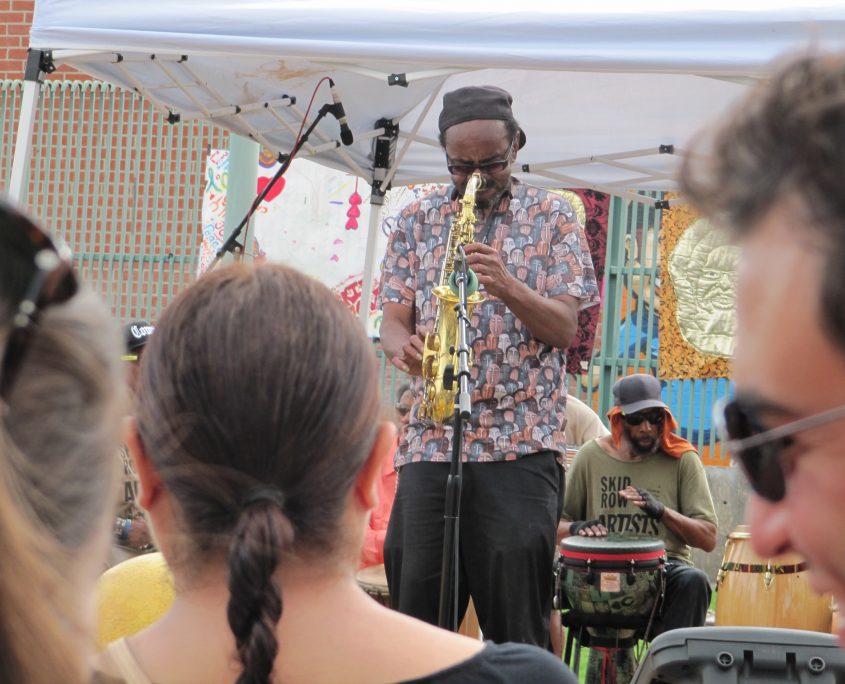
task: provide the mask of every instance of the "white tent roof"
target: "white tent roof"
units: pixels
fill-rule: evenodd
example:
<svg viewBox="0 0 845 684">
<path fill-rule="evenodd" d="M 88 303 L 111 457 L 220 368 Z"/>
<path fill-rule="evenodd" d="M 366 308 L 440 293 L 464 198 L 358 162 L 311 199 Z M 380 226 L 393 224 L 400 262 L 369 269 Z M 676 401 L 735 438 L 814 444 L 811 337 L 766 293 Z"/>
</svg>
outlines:
<svg viewBox="0 0 845 684">
<path fill-rule="evenodd" d="M 630 190 L 671 189 L 679 150 L 702 124 L 724 110 L 753 81 L 764 75 L 771 60 L 787 51 L 809 48 L 836 49 L 845 47 L 845 7 L 840 3 L 804 3 L 767 0 L 755 8 L 741 2 L 619 2 L 592 0 L 579 9 L 559 0 L 510 2 L 428 0 L 424 3 L 363 0 L 359 2 L 304 1 L 150 0 L 129 3 L 94 0 L 37 0 L 30 43 L 95 76 L 139 91 L 166 112 L 211 120 L 281 153 L 290 151 L 314 90 L 324 75 L 337 84 L 356 141 L 349 147 L 339 147 L 338 123 L 328 118 L 319 123 L 302 154 L 370 180 L 386 175 L 394 184 L 446 179 L 444 158 L 436 140 L 441 94 L 462 84 L 497 84 L 513 93 L 515 113 L 529 139 L 518 158 L 518 176 L 541 185 L 593 187 L 625 196 Z M 396 160 L 389 171 L 374 171 L 374 139 L 384 131 L 383 118 L 399 126 Z M 317 91 L 310 116 L 331 99 L 325 83 Z M 660 154 L 661 146 L 674 146 L 675 154 Z"/>
</svg>

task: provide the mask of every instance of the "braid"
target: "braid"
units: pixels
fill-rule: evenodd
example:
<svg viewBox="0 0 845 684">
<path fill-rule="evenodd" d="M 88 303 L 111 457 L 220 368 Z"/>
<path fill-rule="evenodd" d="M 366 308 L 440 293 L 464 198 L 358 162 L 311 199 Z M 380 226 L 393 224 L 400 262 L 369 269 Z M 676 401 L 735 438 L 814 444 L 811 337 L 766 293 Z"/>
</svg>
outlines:
<svg viewBox="0 0 845 684">
<path fill-rule="evenodd" d="M 275 631 L 283 609 L 280 587 L 273 577 L 284 549 L 292 544 L 294 534 L 292 526 L 282 511 L 279 501 L 268 498 L 251 500 L 243 510 L 236 525 L 229 549 L 229 588 L 230 596 L 227 608 L 228 622 L 235 637 L 238 657 L 244 669 L 236 684 L 268 684 L 278 650 Z"/>
</svg>

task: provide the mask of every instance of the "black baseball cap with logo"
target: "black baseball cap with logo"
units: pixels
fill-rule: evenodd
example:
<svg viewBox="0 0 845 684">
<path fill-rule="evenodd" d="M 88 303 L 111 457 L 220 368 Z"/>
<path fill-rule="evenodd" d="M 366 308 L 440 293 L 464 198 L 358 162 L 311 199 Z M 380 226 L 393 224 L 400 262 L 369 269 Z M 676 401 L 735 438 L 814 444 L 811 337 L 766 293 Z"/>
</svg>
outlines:
<svg viewBox="0 0 845 684">
<path fill-rule="evenodd" d="M 122 358 L 126 361 L 136 361 L 140 358 L 140 353 L 154 332 L 154 326 L 149 322 L 145 320 L 139 320 L 128 323 L 124 327 L 125 352 Z"/>
</svg>

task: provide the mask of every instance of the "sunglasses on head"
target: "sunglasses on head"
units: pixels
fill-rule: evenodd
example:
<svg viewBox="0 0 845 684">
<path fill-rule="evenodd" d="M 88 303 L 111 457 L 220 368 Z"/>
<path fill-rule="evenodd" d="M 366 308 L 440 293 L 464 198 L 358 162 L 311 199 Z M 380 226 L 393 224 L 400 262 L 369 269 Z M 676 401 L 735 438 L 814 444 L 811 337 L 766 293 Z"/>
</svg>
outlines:
<svg viewBox="0 0 845 684">
<path fill-rule="evenodd" d="M 722 398 L 714 406 L 714 423 L 724 446 L 739 462 L 752 488 L 761 497 L 774 503 L 783 499 L 786 489 L 786 479 L 791 469 L 789 462 L 783 458 L 783 451 L 792 445 L 794 435 L 802 431 L 845 418 L 845 405 L 826 410 L 770 429 L 765 428 L 759 416 L 763 404 L 752 399 L 738 397 L 733 399 Z"/>
<path fill-rule="evenodd" d="M 659 408 L 647 411 L 641 411 L 629 414 L 625 414 L 623 417 L 626 423 L 631 426 L 637 426 L 646 421 L 655 426 L 662 424 L 665 418 L 665 411 Z"/>
<path fill-rule="evenodd" d="M 511 142 L 507 151 L 503 159 L 481 163 L 472 164 L 460 163 L 454 163 L 447 157 L 447 168 L 452 175 L 457 176 L 468 176 L 477 170 L 482 174 L 493 174 L 502 172 L 511 165 L 511 156 L 515 141 L 515 137 Z"/>
<path fill-rule="evenodd" d="M 0 247 L 4 254 L 4 260 L 20 257 L 23 262 L 23 272 L 28 274 L 27 284 L 14 312 L 9 332 L 0 362 L 0 398 L 8 396 L 20 367 L 41 312 L 48 307 L 68 301 L 78 291 L 78 284 L 70 262 L 70 251 L 64 243 L 53 241 L 48 234 L 25 217 L 7 207 L 0 205 Z M 4 280 L 4 287 L 12 287 L 11 283 Z M 20 265 L 15 264 L 16 270 L 20 270 Z M 9 273 L 14 269 L 9 264 Z"/>
</svg>

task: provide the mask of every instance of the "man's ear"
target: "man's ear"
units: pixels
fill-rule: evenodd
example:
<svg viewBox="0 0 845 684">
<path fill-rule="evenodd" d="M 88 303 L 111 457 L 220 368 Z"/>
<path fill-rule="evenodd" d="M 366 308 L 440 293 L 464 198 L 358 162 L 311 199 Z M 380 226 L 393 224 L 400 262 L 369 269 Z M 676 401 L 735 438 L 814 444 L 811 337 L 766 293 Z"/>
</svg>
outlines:
<svg viewBox="0 0 845 684">
<path fill-rule="evenodd" d="M 355 495 L 361 506 L 368 511 L 373 509 L 378 504 L 378 483 L 381 476 L 385 461 L 393 456 L 396 446 L 396 427 L 391 421 L 383 421 L 379 425 L 372 449 L 366 461 L 357 478 L 355 489 Z"/>
<path fill-rule="evenodd" d="M 138 496 L 138 504 L 148 512 L 161 495 L 163 491 L 163 483 L 147 453 L 137 428 L 137 424 L 134 418 L 130 417 L 126 419 L 125 434 L 125 443 L 129 451 L 139 480 L 140 488 Z"/>
</svg>

